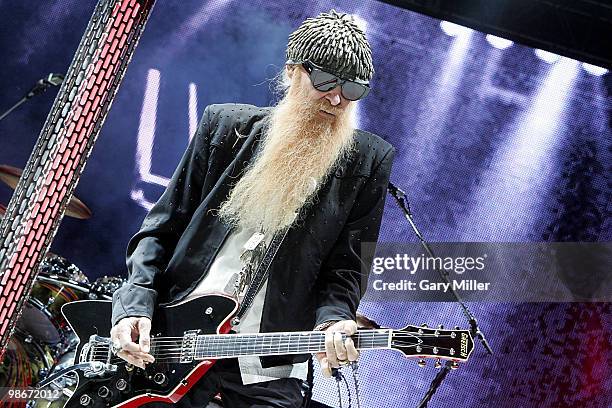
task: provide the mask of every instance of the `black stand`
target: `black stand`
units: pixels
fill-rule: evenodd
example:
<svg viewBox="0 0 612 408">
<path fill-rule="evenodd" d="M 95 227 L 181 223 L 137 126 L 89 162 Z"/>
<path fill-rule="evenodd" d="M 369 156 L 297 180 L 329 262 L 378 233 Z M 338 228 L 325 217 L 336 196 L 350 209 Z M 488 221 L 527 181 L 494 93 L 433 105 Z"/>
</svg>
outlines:
<svg viewBox="0 0 612 408">
<path fill-rule="evenodd" d="M 16 103 L 6 111 L 0 115 L 0 120 L 4 119 L 7 116 L 14 110 L 21 105 L 36 95 L 43 93 L 47 89 L 52 86 L 57 86 L 61 84 L 65 76 L 58 74 L 49 74 L 46 78 L 40 79 L 28 93 Z"/>
<path fill-rule="evenodd" d="M 435 257 L 433 252 L 425 240 L 414 222 L 411 210 L 405 193 L 391 182 L 389 182 L 388 191 L 395 199 L 420 242 L 422 246 L 430 257 Z M 451 292 L 460 306 L 470 325 L 470 331 L 473 338 L 478 338 L 481 342 L 487 352 L 492 356 L 493 352 L 484 335 L 478 326 L 476 318 L 463 301 L 457 292 L 450 286 Z M 419 404 L 417 408 L 425 408 L 432 397 L 450 370 L 452 362 L 448 360 L 433 380 L 427 392 Z M 442 270 L 437 270 L 444 282 L 449 283 L 448 271 Z"/>
</svg>

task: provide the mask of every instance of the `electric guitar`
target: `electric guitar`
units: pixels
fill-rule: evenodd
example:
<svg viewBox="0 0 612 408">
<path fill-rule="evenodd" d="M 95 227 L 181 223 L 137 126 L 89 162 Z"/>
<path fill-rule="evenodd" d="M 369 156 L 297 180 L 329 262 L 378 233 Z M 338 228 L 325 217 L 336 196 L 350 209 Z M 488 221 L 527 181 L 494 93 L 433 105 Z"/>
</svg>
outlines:
<svg viewBox="0 0 612 408">
<path fill-rule="evenodd" d="M 238 306 L 234 299 L 221 295 L 204 295 L 187 302 L 157 308 L 152 321 L 150 354 L 155 358 L 155 362 L 147 365 L 144 370 L 130 364 L 113 354 L 109 337 L 112 306 L 110 301 L 90 300 L 70 302 L 62 306 L 62 312 L 80 341 L 76 349 L 74 365 L 72 369 L 78 372 L 78 385 L 65 405 L 66 408 L 87 407 L 134 407 L 153 402 L 176 403 L 211 368 L 216 359 L 244 356 L 261 356 L 314 353 L 325 351 L 323 332 L 298 332 L 243 334 L 228 334 L 231 328 L 230 322 Z M 473 350 L 473 340 L 467 330 L 446 330 L 413 326 L 408 326 L 399 330 L 383 328 L 377 329 L 361 329 L 352 337 L 357 349 L 395 349 L 407 356 L 420 357 L 419 365 L 424 365 L 424 358 L 435 358 L 437 368 L 441 365 L 441 360 L 450 360 L 455 368 L 458 362 L 466 361 Z"/>
</svg>

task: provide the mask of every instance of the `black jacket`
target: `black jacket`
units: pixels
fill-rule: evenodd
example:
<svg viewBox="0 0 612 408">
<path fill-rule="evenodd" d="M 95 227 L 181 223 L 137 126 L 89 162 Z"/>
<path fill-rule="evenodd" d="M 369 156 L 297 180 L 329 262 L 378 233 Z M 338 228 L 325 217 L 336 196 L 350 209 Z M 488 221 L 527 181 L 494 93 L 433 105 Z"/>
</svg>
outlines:
<svg viewBox="0 0 612 408">
<path fill-rule="evenodd" d="M 198 128 L 163 194 L 145 218 L 140 230 L 129 242 L 127 252 L 128 282 L 114 293 L 112 323 L 126 316 L 151 316 L 155 305 L 179 301 L 194 289 L 207 272 L 212 261 L 231 230 L 208 210 L 218 208 L 260 144 L 259 140 L 270 110 L 249 105 L 225 104 L 207 106 Z M 378 235 L 394 153 L 393 147 L 381 138 L 365 131 L 355 130 L 356 153 L 335 169 L 334 174 L 318 192 L 318 200 L 299 214 L 303 222 L 291 228 L 281 245 L 269 270 L 269 278 L 260 328 L 262 332 L 312 330 L 316 325 L 331 320 L 353 319 L 368 276 L 362 276 L 363 261 L 368 272 L 372 261 L 371 257 L 361 257 L 361 242 L 377 242 Z M 308 355 L 261 357 L 263 367 L 306 361 Z"/>
</svg>

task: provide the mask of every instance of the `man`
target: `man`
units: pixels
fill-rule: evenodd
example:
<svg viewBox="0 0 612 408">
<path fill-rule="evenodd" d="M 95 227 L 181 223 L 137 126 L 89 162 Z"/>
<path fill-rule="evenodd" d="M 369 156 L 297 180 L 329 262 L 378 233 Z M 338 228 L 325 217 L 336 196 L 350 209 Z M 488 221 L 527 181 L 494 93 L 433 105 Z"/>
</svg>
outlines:
<svg viewBox="0 0 612 408">
<path fill-rule="evenodd" d="M 352 340 L 342 341 L 341 333 L 356 333 L 355 313 L 361 296 L 362 266 L 369 270 L 372 260 L 360 257 L 361 243 L 377 241 L 394 151 L 393 147 L 377 136 L 354 128 L 355 101 L 367 95 L 373 71 L 371 51 L 363 33 L 349 16 L 332 11 L 307 20 L 289 37 L 283 81 L 288 86 L 281 101 L 274 108 L 259 108 L 247 105 L 212 105 L 206 109 L 196 132 L 165 192 L 146 217 L 140 230 L 131 240 L 127 249 L 128 283 L 113 295 L 113 342 L 122 349 L 118 355 L 138 367 L 154 360 L 149 354 L 149 333 L 155 305 L 185 301 L 204 293 L 225 292 L 241 298 L 249 284 L 243 267 L 250 262 L 257 264 L 256 252 L 244 250 L 245 242 L 259 237 L 264 252 L 275 234 L 285 234 L 269 269 L 268 279 L 245 316 L 233 329 L 238 332 L 277 332 L 315 330 L 326 330 L 326 353 L 317 354 L 324 375 L 331 376 L 331 369 L 359 357 Z M 226 406 L 297 407 L 302 403 L 301 381 L 305 379 L 307 355 L 288 355 L 219 360 L 208 373 L 178 404 L 185 406 L 204 406 L 210 397 L 220 391 Z"/>
</svg>

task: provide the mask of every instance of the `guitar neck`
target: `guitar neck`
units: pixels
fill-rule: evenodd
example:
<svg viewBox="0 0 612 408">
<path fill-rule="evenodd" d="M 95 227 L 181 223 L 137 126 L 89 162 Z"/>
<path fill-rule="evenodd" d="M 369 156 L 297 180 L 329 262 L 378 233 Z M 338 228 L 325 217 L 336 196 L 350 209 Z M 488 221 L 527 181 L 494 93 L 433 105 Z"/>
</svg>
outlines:
<svg viewBox="0 0 612 408">
<path fill-rule="evenodd" d="M 243 356 L 259 356 L 316 353 L 325 351 L 325 332 L 311 332 L 266 333 L 250 334 L 214 335 L 196 335 L 192 341 L 194 353 L 193 360 L 199 360 L 221 358 L 229 358 Z M 357 349 L 370 349 L 389 348 L 392 331 L 391 329 L 378 329 L 376 330 L 359 330 L 355 335 L 351 336 Z M 153 352 L 155 352 L 155 345 L 153 345 Z M 343 339 L 347 337 L 343 334 Z"/>
</svg>

